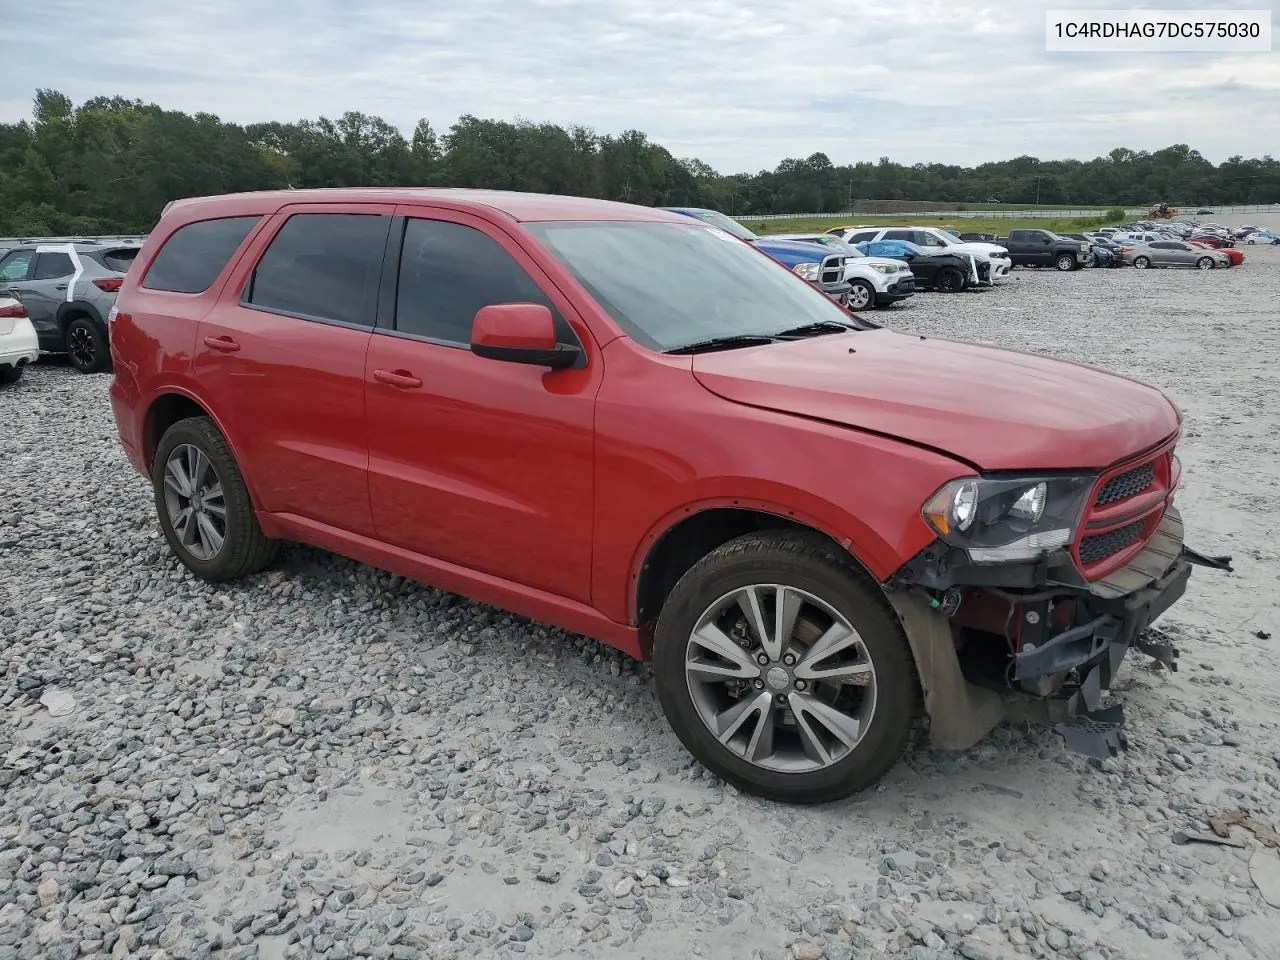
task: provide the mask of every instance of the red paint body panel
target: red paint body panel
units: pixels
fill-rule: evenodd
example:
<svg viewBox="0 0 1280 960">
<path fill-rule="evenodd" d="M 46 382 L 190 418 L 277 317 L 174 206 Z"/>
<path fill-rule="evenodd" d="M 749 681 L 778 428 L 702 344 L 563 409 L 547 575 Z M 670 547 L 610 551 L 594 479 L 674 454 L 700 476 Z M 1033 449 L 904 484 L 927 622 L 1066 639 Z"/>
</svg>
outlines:
<svg viewBox="0 0 1280 960">
<path fill-rule="evenodd" d="M 995 348 L 874 331 L 692 356 L 657 355 L 628 338 L 578 281 L 520 225 L 536 219 L 689 221 L 678 214 L 610 202 L 485 191 L 366 188 L 351 190 L 283 191 L 181 201 L 167 211 L 126 276 L 111 336 L 117 371 L 110 392 L 121 440 L 134 466 L 148 474 L 148 414 L 169 394 L 200 404 L 229 439 L 267 535 L 304 541 L 643 654 L 636 604 L 636 583 L 647 554 L 676 523 L 717 506 L 754 509 L 793 519 L 831 535 L 882 580 L 934 540 L 920 506 L 945 481 L 983 469 L 1104 468 L 1155 452 L 1178 428 L 1178 411 L 1156 389 L 1090 368 Z M 240 305 L 241 292 L 262 251 L 291 211 L 378 213 L 439 218 L 482 230 L 520 263 L 580 339 L 586 364 L 562 370 L 485 359 L 465 348 L 390 331 L 286 316 Z M 177 228 L 193 220 L 254 213 L 264 217 L 208 291 L 197 296 L 149 291 L 139 285 L 161 245 Z"/>
<path fill-rule="evenodd" d="M 1102 468 L 1163 441 L 1178 429 L 1178 412 L 1158 389 L 1090 367 L 995 347 L 881 330 L 696 356 L 693 371 L 710 390 L 741 403 L 804 415 L 920 443 L 949 452 L 985 470 Z"/>
</svg>

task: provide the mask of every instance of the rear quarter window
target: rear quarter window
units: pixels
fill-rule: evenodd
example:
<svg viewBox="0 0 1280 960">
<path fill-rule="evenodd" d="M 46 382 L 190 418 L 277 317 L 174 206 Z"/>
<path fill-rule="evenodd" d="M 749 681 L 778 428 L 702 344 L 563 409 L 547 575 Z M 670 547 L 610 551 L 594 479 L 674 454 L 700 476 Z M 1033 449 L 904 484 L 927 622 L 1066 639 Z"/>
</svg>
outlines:
<svg viewBox="0 0 1280 960">
<path fill-rule="evenodd" d="M 248 234 L 262 217 L 254 215 L 193 222 L 180 228 L 167 241 L 148 269 L 141 286 L 147 289 L 193 294 L 203 293 L 215 280 Z"/>
<path fill-rule="evenodd" d="M 124 248 L 124 249 L 105 251 L 100 256 L 101 261 L 106 268 L 118 272 L 127 273 L 134 262 L 139 248 Z"/>
</svg>

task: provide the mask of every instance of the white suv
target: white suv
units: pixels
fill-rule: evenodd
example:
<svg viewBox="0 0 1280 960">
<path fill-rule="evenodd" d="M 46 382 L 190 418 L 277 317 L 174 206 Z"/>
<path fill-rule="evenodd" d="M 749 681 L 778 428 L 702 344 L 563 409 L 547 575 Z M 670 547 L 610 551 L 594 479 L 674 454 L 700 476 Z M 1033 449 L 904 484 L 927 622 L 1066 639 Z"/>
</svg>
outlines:
<svg viewBox="0 0 1280 960">
<path fill-rule="evenodd" d="M 770 239 L 790 240 L 816 243 L 825 246 L 832 252 L 845 257 L 843 280 L 850 284 L 849 307 L 854 311 L 872 308 L 883 308 L 913 295 L 915 288 L 914 274 L 906 262 L 890 258 L 868 256 L 833 234 L 792 234 L 770 235 Z"/>
<path fill-rule="evenodd" d="M 880 240 L 901 240 L 913 243 L 935 253 L 944 251 L 956 254 L 976 257 L 980 262 L 985 260 L 990 263 L 989 285 L 994 285 L 996 281 L 1007 277 L 1013 265 L 1006 248 L 994 243 L 961 241 L 953 235 L 934 227 L 843 227 L 828 231 L 851 244 Z"/>
</svg>

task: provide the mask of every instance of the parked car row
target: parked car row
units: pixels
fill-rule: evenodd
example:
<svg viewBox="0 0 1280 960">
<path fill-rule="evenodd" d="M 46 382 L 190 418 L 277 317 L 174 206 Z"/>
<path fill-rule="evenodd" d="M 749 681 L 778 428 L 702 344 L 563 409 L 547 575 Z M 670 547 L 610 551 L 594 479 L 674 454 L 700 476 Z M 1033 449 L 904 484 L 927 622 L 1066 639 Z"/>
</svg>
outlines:
<svg viewBox="0 0 1280 960">
<path fill-rule="evenodd" d="M 141 245 L 137 240 L 105 242 L 87 239 L 62 242 L 29 241 L 0 252 L 0 301 L 6 298 L 17 302 L 36 333 L 40 351 L 67 355 L 74 367 L 85 373 L 106 370 L 110 365 L 107 322 L 120 287 Z"/>
</svg>

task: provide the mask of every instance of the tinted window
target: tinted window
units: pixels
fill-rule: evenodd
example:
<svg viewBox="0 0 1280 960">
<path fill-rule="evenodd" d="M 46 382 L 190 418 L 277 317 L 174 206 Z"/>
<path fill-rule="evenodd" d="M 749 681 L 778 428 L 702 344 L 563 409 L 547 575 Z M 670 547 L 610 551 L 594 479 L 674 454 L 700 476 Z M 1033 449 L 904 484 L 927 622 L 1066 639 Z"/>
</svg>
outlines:
<svg viewBox="0 0 1280 960">
<path fill-rule="evenodd" d="M 859 231 L 851 235 L 848 242 L 855 243 L 874 240 L 879 231 L 873 230 L 868 231 Z"/>
<path fill-rule="evenodd" d="M 915 235 L 913 241 L 922 246 L 943 248 L 947 247 L 947 243 L 943 240 L 933 234 L 923 231 L 915 231 Z"/>
<path fill-rule="evenodd" d="M 284 224 L 261 258 L 249 283 L 247 303 L 286 313 L 372 326 L 376 295 L 390 217 L 373 214 L 318 214 L 295 214 Z"/>
<path fill-rule="evenodd" d="M 70 256 L 66 253 L 57 252 L 53 253 L 40 253 L 37 258 L 35 269 L 32 280 L 41 280 L 56 279 L 71 276 L 74 272 L 74 266 Z"/>
<path fill-rule="evenodd" d="M 260 218 L 256 215 L 194 222 L 181 228 L 169 238 L 151 265 L 142 284 L 143 288 L 193 294 L 203 293 L 212 284 L 241 243 Z"/>
<path fill-rule="evenodd" d="M 900 240 L 914 242 L 914 231 L 908 230 L 890 230 L 886 231 L 882 239 L 891 240 Z"/>
<path fill-rule="evenodd" d="M 485 305 L 522 302 L 543 304 L 556 313 L 554 306 L 524 269 L 496 241 L 475 228 L 442 221 L 410 218 L 406 224 L 397 295 L 396 330 L 455 344 L 470 344 L 474 315 Z M 571 342 L 573 338 L 563 320 L 556 316 L 561 339 Z"/>
<path fill-rule="evenodd" d="M 108 269 L 123 273 L 128 271 L 132 265 L 138 252 L 138 248 L 127 248 L 117 250 L 107 251 L 101 254 L 101 260 Z"/>
<path fill-rule="evenodd" d="M 1169 242 L 1161 241 L 1150 243 L 1151 248 L 1164 249 L 1174 249 L 1175 245 Z"/>
<path fill-rule="evenodd" d="M 28 250 L 10 252 L 0 263 L 0 282 L 12 282 L 21 281 L 26 279 L 32 262 L 35 256 L 34 251 Z"/>
</svg>

